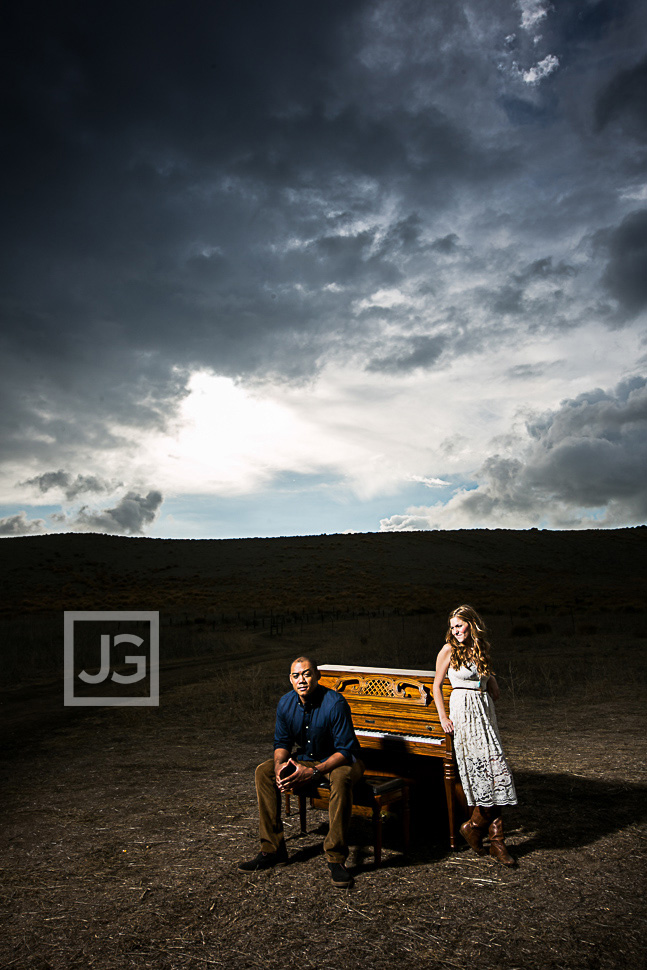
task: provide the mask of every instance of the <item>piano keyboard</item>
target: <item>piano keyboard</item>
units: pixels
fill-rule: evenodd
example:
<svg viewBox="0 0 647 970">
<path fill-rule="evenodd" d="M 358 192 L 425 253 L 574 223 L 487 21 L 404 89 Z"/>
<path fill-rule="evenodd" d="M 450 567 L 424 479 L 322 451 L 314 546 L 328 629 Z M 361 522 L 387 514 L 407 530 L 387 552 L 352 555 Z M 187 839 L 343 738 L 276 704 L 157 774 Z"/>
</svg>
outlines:
<svg viewBox="0 0 647 970">
<path fill-rule="evenodd" d="M 397 740 L 415 743 L 429 744 L 439 746 L 443 745 L 445 739 L 425 736 L 421 736 L 398 734 L 390 732 L 379 732 L 355 728 L 355 733 L 358 738 L 367 737 L 380 739 L 385 738 L 392 738 Z"/>
</svg>

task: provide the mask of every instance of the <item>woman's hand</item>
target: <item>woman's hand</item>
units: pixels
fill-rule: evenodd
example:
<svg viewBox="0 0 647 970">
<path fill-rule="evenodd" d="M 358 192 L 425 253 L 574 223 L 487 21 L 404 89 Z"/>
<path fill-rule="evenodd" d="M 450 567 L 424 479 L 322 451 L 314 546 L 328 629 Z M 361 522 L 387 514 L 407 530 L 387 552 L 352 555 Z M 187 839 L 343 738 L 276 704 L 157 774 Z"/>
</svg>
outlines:
<svg viewBox="0 0 647 970">
<path fill-rule="evenodd" d="M 452 720 L 446 716 L 444 718 L 441 714 L 440 719 L 441 726 L 443 731 L 448 734 L 453 734 L 454 730 L 454 726 Z"/>
</svg>

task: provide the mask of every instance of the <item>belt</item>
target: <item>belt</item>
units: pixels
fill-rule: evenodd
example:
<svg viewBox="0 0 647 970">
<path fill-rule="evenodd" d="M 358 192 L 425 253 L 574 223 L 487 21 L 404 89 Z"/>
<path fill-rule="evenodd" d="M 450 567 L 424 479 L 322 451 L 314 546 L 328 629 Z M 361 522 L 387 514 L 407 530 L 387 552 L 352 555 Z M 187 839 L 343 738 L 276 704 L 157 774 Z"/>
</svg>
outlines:
<svg viewBox="0 0 647 970">
<path fill-rule="evenodd" d="M 487 689 L 476 685 L 472 686 L 460 685 L 452 688 L 455 690 L 466 690 L 477 691 L 481 693 L 486 693 Z"/>
</svg>

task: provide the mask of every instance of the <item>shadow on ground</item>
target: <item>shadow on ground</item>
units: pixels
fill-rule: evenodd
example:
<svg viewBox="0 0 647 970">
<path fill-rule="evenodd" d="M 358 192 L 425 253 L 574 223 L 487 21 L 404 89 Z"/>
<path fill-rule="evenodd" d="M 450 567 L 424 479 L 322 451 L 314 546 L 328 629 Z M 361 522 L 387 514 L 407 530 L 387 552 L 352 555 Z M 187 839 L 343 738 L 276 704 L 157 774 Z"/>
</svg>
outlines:
<svg viewBox="0 0 647 970">
<path fill-rule="evenodd" d="M 569 850 L 591 846 L 602 839 L 644 822 L 647 817 L 647 786 L 584 778 L 565 773 L 516 772 L 515 777 L 520 805 L 503 809 L 506 834 L 515 857 L 519 859 L 539 851 Z M 401 855 L 400 828 L 397 819 L 389 820 L 385 827 L 385 848 L 399 854 L 385 858 L 383 866 L 424 865 L 438 861 L 453 854 L 448 845 L 446 819 L 441 812 L 428 814 L 428 825 L 418 808 L 411 840 L 412 851 L 406 859 Z M 370 861 L 372 857 L 370 824 L 354 819 L 351 840 L 357 848 L 356 867 L 361 868 L 374 868 Z M 321 851 L 321 846 L 299 846 L 299 837 L 291 838 L 291 856 L 295 862 L 309 858 Z M 320 813 L 309 822 L 309 835 L 325 836 L 327 825 Z M 458 851 L 468 851 L 467 845 L 460 839 Z"/>
<path fill-rule="evenodd" d="M 647 816 L 647 787 L 642 785 L 585 778 L 566 773 L 517 773 L 515 777 L 520 798 L 520 806 L 509 810 L 511 835 L 518 828 L 534 834 L 516 846 L 517 856 L 523 856 L 540 849 L 558 850 L 591 845 L 600 839 L 643 821 Z"/>
</svg>

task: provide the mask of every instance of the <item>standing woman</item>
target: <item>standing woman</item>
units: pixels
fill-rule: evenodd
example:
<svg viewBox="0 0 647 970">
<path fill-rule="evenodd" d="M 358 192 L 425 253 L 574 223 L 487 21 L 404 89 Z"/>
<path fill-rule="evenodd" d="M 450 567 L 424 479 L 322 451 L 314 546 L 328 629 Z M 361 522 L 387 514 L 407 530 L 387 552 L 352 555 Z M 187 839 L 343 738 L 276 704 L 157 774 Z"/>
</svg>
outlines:
<svg viewBox="0 0 647 970">
<path fill-rule="evenodd" d="M 514 865 L 514 860 L 504 844 L 501 806 L 518 804 L 513 779 L 503 754 L 494 706 L 500 692 L 491 667 L 485 625 L 474 609 L 464 604 L 450 614 L 446 641 L 437 658 L 433 690 L 434 699 L 444 733 L 454 734 L 454 748 L 461 780 L 468 804 L 473 809 L 471 818 L 461 826 L 460 832 L 475 852 L 484 855 L 483 839 L 489 828 L 490 854 L 506 865 Z M 453 689 L 450 698 L 450 717 L 446 712 L 441 687 L 447 674 Z"/>
</svg>

